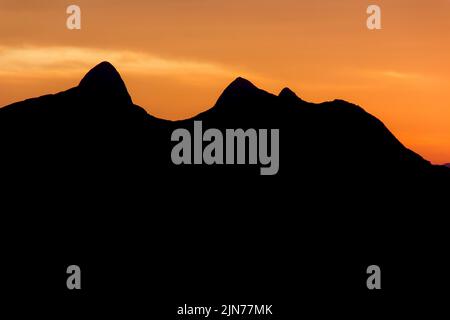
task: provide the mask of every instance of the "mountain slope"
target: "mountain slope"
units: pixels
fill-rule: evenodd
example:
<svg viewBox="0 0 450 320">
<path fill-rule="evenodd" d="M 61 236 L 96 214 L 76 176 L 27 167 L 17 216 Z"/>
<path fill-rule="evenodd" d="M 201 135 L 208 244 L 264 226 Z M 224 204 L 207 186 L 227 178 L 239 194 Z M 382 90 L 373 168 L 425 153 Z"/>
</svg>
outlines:
<svg viewBox="0 0 450 320">
<path fill-rule="evenodd" d="M 289 177 L 298 176 L 330 180 L 344 177 L 360 179 L 415 178 L 435 174 L 435 167 L 418 155 L 404 147 L 381 122 L 358 106 L 339 100 L 316 104 L 308 103 L 299 98 L 288 88 L 283 89 L 278 96 L 271 94 L 256 87 L 246 79 L 238 78 L 227 87 L 212 108 L 190 119 L 173 122 L 155 118 L 133 103 L 124 83 L 116 69 L 110 63 L 102 62 L 86 74 L 79 86 L 63 92 L 19 102 L 0 109 L 0 120 L 4 149 L 12 148 L 10 163 L 14 163 L 13 158 L 21 153 L 26 153 L 27 157 L 19 157 L 22 161 L 41 148 L 39 161 L 53 157 L 53 153 L 66 154 L 65 160 L 69 162 L 88 154 L 93 159 L 112 162 L 117 161 L 130 167 L 132 163 L 153 169 L 155 174 L 160 175 L 164 172 L 190 172 L 191 168 L 179 168 L 172 165 L 170 159 L 171 142 L 170 135 L 175 128 L 182 127 L 191 129 L 193 120 L 203 120 L 204 127 L 229 128 L 279 128 L 281 133 L 281 157 L 280 174 Z M 237 172 L 255 172 L 254 168 L 240 167 Z M 204 170 L 221 172 L 222 169 L 204 166 Z M 226 169 L 227 174 L 233 174 L 234 170 Z"/>
<path fill-rule="evenodd" d="M 277 96 L 259 89 L 240 77 L 226 88 L 214 107 L 190 119 L 174 122 L 157 119 L 132 103 L 115 69 L 104 64 L 92 71 L 79 86 L 60 93 L 27 100 L 0 109 L 0 171 L 2 180 L 1 207 L 6 228 L 5 247 L 14 253 L 6 258 L 18 276 L 9 276 L 20 295 L 30 290 L 29 277 L 23 277 L 32 265 L 38 275 L 37 286 L 56 292 L 65 287 L 66 277 L 52 285 L 47 282 L 56 274 L 64 276 L 68 263 L 88 264 L 90 297 L 112 297 L 122 304 L 123 293 L 134 293 L 137 286 L 168 297 L 175 293 L 185 293 L 184 297 L 192 297 L 192 288 L 200 288 L 206 295 L 197 301 L 206 301 L 218 292 L 245 293 L 259 301 L 282 299 L 297 309 L 298 300 L 285 285 L 317 298 L 335 289 L 342 301 L 354 301 L 362 294 L 343 294 L 341 289 L 365 288 L 367 264 L 378 263 L 391 274 L 385 279 L 396 298 L 398 287 L 417 297 L 417 282 L 410 282 L 419 268 L 425 275 L 437 275 L 429 283 L 440 284 L 435 268 L 445 249 L 447 240 L 445 209 L 448 205 L 449 168 L 434 166 L 403 146 L 381 122 L 358 106 L 339 100 L 317 104 L 308 103 L 300 99 L 289 89 L 285 89 Z M 193 132 L 193 120 L 203 120 L 203 128 L 280 128 L 280 168 L 277 175 L 261 177 L 259 166 L 246 165 L 224 166 L 193 165 L 176 167 L 171 161 L 171 133 L 175 128 L 184 127 Z M 414 266 L 405 277 L 404 269 L 413 262 Z M 223 295 L 222 303 L 231 297 Z M 118 278 L 125 281 L 109 281 Z"/>
</svg>

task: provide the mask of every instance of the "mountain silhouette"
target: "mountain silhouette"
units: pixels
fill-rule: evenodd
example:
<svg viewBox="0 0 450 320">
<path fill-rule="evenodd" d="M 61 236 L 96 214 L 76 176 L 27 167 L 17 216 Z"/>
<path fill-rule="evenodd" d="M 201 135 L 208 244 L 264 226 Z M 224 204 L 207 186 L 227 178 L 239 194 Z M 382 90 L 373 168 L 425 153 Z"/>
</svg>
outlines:
<svg viewBox="0 0 450 320">
<path fill-rule="evenodd" d="M 213 107 L 189 119 L 178 121 L 160 120 L 133 103 L 121 77 L 111 64 L 103 62 L 88 72 L 79 85 L 66 91 L 18 102 L 0 109 L 0 168 L 2 176 L 2 213 L 20 256 L 30 259 L 15 267 L 22 276 L 35 261 L 87 261 L 92 275 L 101 268 L 101 276 L 91 276 L 91 290 L 102 292 L 102 298 L 136 290 L 133 284 L 159 292 L 183 294 L 196 301 L 206 301 L 205 297 L 193 293 L 193 287 L 209 294 L 220 292 L 246 293 L 257 301 L 292 300 L 291 293 L 284 295 L 286 283 L 315 295 L 350 287 L 346 281 L 354 271 L 359 276 L 371 262 L 385 265 L 399 282 L 397 286 L 414 293 L 417 285 L 400 279 L 411 279 L 419 269 L 433 276 L 428 257 L 435 253 L 442 257 L 444 239 L 437 238 L 446 234 L 443 210 L 447 205 L 450 169 L 432 164 L 404 146 L 379 120 L 356 105 L 340 100 L 315 104 L 304 101 L 288 88 L 275 95 L 260 89 L 247 80 L 239 77 L 225 89 Z M 278 175 L 261 176 L 258 165 L 174 165 L 171 160 L 173 130 L 181 127 L 191 130 L 195 120 L 201 120 L 204 128 L 280 129 L 280 159 Z M 28 277 L 13 277 L 15 288 L 28 288 Z M 351 302 L 361 297 L 349 292 L 338 291 L 338 296 Z M 126 281 L 112 284 L 105 279 L 117 278 L 117 271 L 127 275 Z M 412 260 L 415 267 L 397 277 Z M 142 274 L 142 270 L 158 277 L 149 277 L 150 285 Z M 220 290 L 211 279 L 220 279 Z M 440 277 L 428 283 L 440 283 Z"/>
<path fill-rule="evenodd" d="M 442 166 L 434 166 L 412 151 L 403 146 L 381 122 L 358 106 L 339 100 L 315 104 L 303 101 L 290 88 L 284 88 L 278 96 L 259 89 L 249 81 L 240 77 L 233 81 L 223 92 L 212 108 L 190 119 L 179 121 L 168 121 L 151 116 L 141 107 L 134 105 L 120 74 L 109 62 L 102 62 L 87 73 L 78 86 L 61 93 L 25 100 L 0 109 L 0 123 L 5 136 L 11 137 L 3 143 L 13 148 L 21 145 L 24 152 L 35 149 L 37 145 L 51 153 L 44 154 L 41 160 L 57 150 L 73 153 L 75 146 L 77 156 L 87 152 L 102 158 L 124 149 L 132 155 L 139 154 L 139 162 L 154 164 L 155 171 L 160 174 L 163 167 L 169 172 L 186 173 L 192 170 L 198 174 L 198 169 L 173 167 L 169 158 L 171 144 L 170 133 L 177 127 L 192 128 L 193 121 L 201 119 L 206 127 L 224 128 L 279 128 L 281 132 L 281 151 L 283 160 L 280 169 L 280 174 L 289 177 L 299 176 L 316 180 L 334 178 L 344 175 L 348 178 L 391 179 L 441 178 L 448 175 Z M 231 169 L 206 166 L 202 170 L 219 173 L 224 171 L 228 174 L 257 171 L 250 166 Z"/>
<path fill-rule="evenodd" d="M 89 71 L 81 81 L 78 87 L 82 90 L 83 93 L 93 98 L 97 98 L 103 100 L 117 101 L 123 104 L 132 104 L 132 101 L 127 89 L 120 75 L 114 67 L 108 62 L 102 62 Z"/>
</svg>

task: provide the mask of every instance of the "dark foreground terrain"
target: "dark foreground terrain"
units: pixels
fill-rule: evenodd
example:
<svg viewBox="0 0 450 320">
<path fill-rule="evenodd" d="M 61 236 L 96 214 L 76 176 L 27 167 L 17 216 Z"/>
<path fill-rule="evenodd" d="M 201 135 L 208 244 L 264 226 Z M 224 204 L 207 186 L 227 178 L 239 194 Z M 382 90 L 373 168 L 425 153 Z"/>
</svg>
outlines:
<svg viewBox="0 0 450 320">
<path fill-rule="evenodd" d="M 422 313 L 428 316 L 447 304 L 448 192 L 450 169 L 433 165 L 401 144 L 380 121 L 358 106 L 339 100 L 317 104 L 305 102 L 286 87 L 278 96 L 262 91 L 245 79 L 238 78 L 226 88 L 214 107 L 191 119 L 173 122 L 155 118 L 133 103 L 119 74 L 110 63 L 101 63 L 89 72 L 77 87 L 64 92 L 19 102 L 0 109 L 0 131 L 2 190 L 2 247 L 3 287 L 17 313 L 38 313 L 44 310 L 48 316 L 62 319 L 73 315 L 108 317 L 115 314 L 124 318 L 197 319 L 176 316 L 176 306 L 187 304 L 273 304 L 274 315 L 266 319 L 299 319 L 311 312 L 318 318 L 341 315 L 356 319 Z M 171 159 L 171 133 L 177 128 L 193 129 L 193 120 L 201 120 L 205 128 L 276 128 L 280 130 L 280 164 L 277 176 L 260 176 L 260 165 L 173 165 Z M 66 290 L 66 267 L 77 263 L 82 269 L 82 291 Z M 366 287 L 366 268 L 374 263 L 382 269 L 382 291 L 369 291 Z"/>
</svg>

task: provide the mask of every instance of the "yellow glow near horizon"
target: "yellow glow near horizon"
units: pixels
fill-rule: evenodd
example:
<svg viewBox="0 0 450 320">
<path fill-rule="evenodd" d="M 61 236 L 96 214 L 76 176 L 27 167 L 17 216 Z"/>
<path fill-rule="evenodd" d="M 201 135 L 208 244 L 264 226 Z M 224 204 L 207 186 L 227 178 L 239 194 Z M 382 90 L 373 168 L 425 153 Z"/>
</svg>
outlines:
<svg viewBox="0 0 450 320">
<path fill-rule="evenodd" d="M 22 75 L 26 72 L 32 75 L 36 73 L 44 75 L 51 75 L 73 77 L 74 73 L 85 72 L 97 64 L 102 61 L 110 61 L 113 65 L 120 66 L 121 71 L 139 73 L 147 75 L 171 75 L 178 76 L 186 74 L 196 74 L 214 76 L 230 76 L 231 72 L 220 66 L 201 62 L 176 60 L 167 59 L 143 53 L 128 51 L 98 49 L 94 48 L 66 47 L 16 47 L 10 48 L 0 47 L 0 75 L 7 76 L 15 76 Z"/>
</svg>

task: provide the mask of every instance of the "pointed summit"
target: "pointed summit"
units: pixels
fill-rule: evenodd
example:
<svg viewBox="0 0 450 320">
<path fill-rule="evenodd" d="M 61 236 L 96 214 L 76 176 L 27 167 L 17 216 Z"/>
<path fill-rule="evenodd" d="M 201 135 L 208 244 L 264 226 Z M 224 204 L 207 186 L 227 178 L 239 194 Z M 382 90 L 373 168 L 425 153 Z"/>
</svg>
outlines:
<svg viewBox="0 0 450 320">
<path fill-rule="evenodd" d="M 249 119 L 253 119 L 269 112 L 276 101 L 276 96 L 256 87 L 253 83 L 241 77 L 239 77 L 229 84 L 220 96 L 213 108 L 201 114 L 201 116 L 208 116 L 212 115 L 223 121 L 223 117 L 237 119 L 242 122 Z"/>
<path fill-rule="evenodd" d="M 259 89 L 248 80 L 244 78 L 240 77 L 237 77 L 227 88 L 227 89 L 234 90 L 242 91 L 245 90 L 257 90 Z"/>
<path fill-rule="evenodd" d="M 286 87 L 284 88 L 283 88 L 279 94 L 279 97 L 293 97 L 298 98 L 298 97 L 292 90 L 287 87 Z"/>
<path fill-rule="evenodd" d="M 295 92 L 293 92 L 290 88 L 286 87 L 283 89 L 282 89 L 278 96 L 282 99 L 289 100 L 296 100 L 304 102 L 302 99 L 297 96 Z"/>
<path fill-rule="evenodd" d="M 254 102 L 254 99 L 258 99 L 263 96 L 268 95 L 268 93 L 258 88 L 252 83 L 246 79 L 238 77 L 225 89 L 221 95 L 218 100 L 218 104 L 227 104 L 236 105 L 243 102 L 250 100 Z"/>
<path fill-rule="evenodd" d="M 89 71 L 81 81 L 79 87 L 86 94 L 94 98 L 117 102 L 120 103 L 133 103 L 124 82 L 116 69 L 111 63 L 104 61 L 99 64 Z"/>
<path fill-rule="evenodd" d="M 246 79 L 242 78 L 243 77 L 239 77 L 229 84 L 222 94 L 221 97 L 227 97 L 250 96 L 256 94 L 257 94 L 262 91 L 258 88 L 252 83 Z"/>
</svg>

